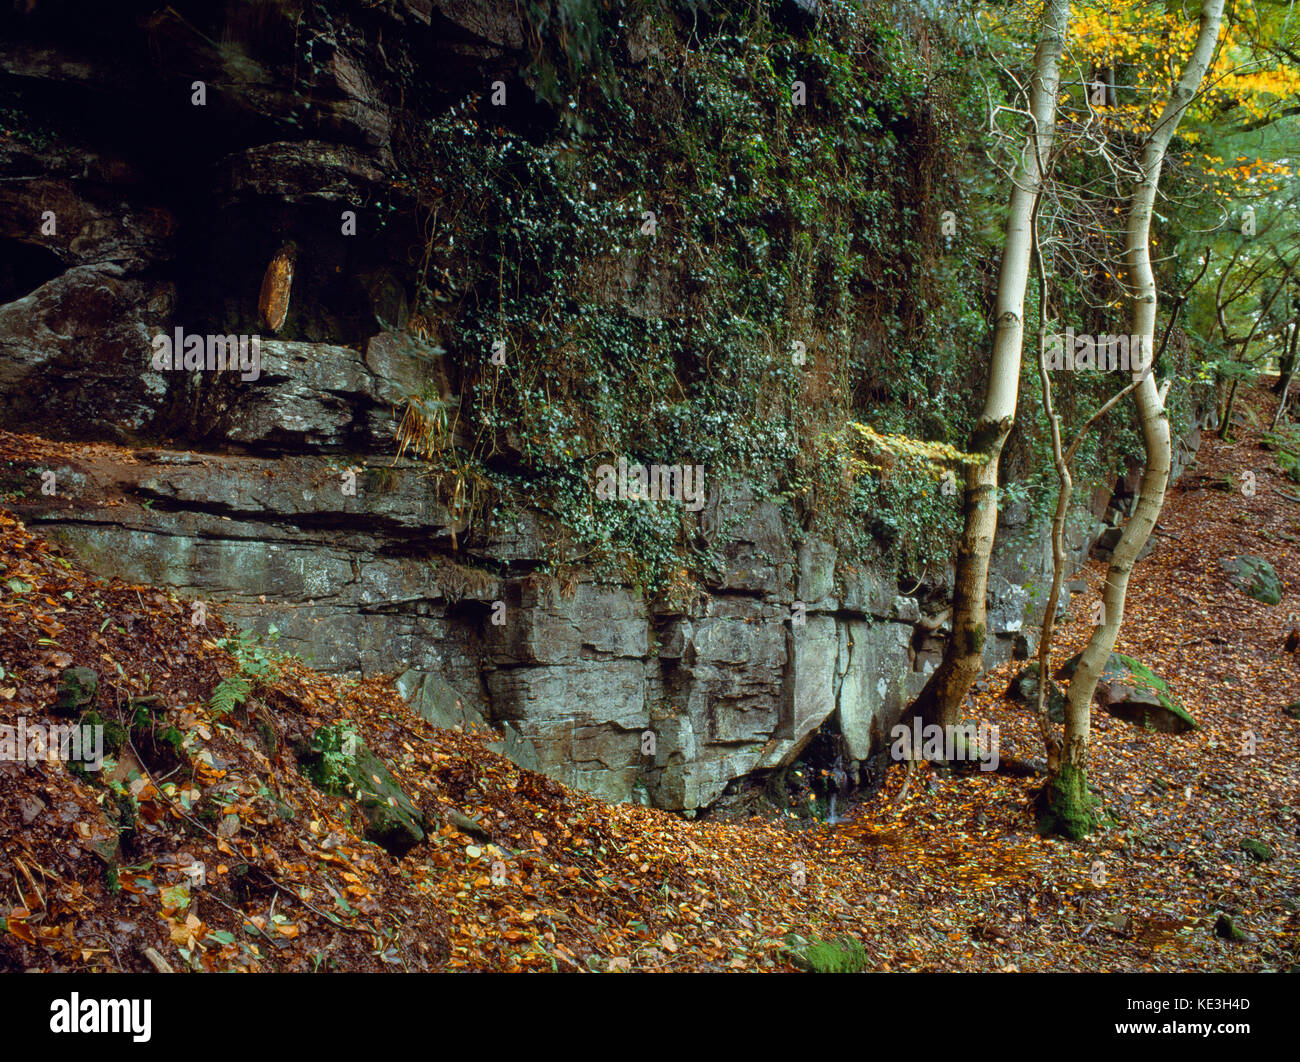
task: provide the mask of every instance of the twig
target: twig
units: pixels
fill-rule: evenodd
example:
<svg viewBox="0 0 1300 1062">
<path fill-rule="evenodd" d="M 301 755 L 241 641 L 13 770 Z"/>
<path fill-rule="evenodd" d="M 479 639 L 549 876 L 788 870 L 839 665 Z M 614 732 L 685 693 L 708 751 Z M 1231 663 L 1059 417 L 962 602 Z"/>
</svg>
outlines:
<svg viewBox="0 0 1300 1062">
<path fill-rule="evenodd" d="M 15 853 L 12 857 L 13 862 L 17 865 L 41 902 L 41 910 L 47 909 L 47 903 L 44 897 L 27 867 L 18 857 Z M 23 905 L 26 906 L 25 899 Z"/>
<path fill-rule="evenodd" d="M 928 574 L 928 571 L 923 569 L 922 574 L 913 588 L 906 592 L 905 596 L 909 596 L 917 590 L 921 586 Z"/>
</svg>

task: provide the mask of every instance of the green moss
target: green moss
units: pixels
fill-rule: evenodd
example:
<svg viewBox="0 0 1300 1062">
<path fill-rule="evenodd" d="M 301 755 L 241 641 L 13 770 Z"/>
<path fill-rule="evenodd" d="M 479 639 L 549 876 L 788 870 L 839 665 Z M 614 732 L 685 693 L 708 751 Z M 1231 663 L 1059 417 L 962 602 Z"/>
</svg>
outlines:
<svg viewBox="0 0 1300 1062">
<path fill-rule="evenodd" d="M 1246 942 L 1249 938 L 1236 924 L 1235 920 L 1227 914 L 1222 912 L 1217 915 L 1215 926 L 1215 932 L 1220 938 L 1236 942 Z"/>
<path fill-rule="evenodd" d="M 83 714 L 79 721 L 79 725 L 86 726 L 103 726 L 104 755 L 118 756 L 127 743 L 128 732 L 125 727 L 115 722 L 107 720 L 97 711 L 90 711 Z"/>
<path fill-rule="evenodd" d="M 1077 840 L 1087 837 L 1100 823 L 1099 804 L 1088 787 L 1086 770 L 1064 762 L 1054 777 L 1050 777 L 1040 792 L 1037 804 L 1037 824 L 1039 832 L 1044 835 L 1058 834 Z"/>
<path fill-rule="evenodd" d="M 1128 670 L 1130 678 L 1134 685 L 1142 687 L 1155 694 L 1165 708 L 1185 721 L 1192 729 L 1198 729 L 1199 725 L 1182 704 L 1174 699 L 1166 681 L 1145 665 L 1133 658 L 1123 654 L 1112 654 L 1112 661 L 1116 661 Z"/>
<path fill-rule="evenodd" d="M 1254 599 L 1268 605 L 1276 605 L 1280 603 L 1283 592 L 1283 586 L 1272 564 L 1262 557 L 1246 555 L 1221 561 L 1222 566 L 1229 574 L 1235 586 Z"/>
<path fill-rule="evenodd" d="M 814 941 L 793 955 L 795 964 L 809 972 L 824 973 L 841 973 L 860 972 L 866 969 L 868 962 L 868 956 L 862 944 L 852 938 L 838 942 Z"/>
<path fill-rule="evenodd" d="M 1164 708 L 1184 721 L 1192 729 L 1198 729 L 1199 725 L 1183 705 L 1174 698 L 1166 681 L 1141 662 L 1124 654 L 1112 653 L 1103 668 L 1100 681 L 1108 683 L 1120 683 L 1143 689 L 1155 695 Z M 1069 658 L 1058 671 L 1058 676 L 1071 679 L 1083 654 L 1079 653 Z"/>
<path fill-rule="evenodd" d="M 92 669 L 81 667 L 73 667 L 65 670 L 60 677 L 60 682 L 53 708 L 56 713 L 75 716 L 79 712 L 93 706 L 97 697 L 98 689 L 98 677 Z"/>
<path fill-rule="evenodd" d="M 265 719 L 259 718 L 254 721 L 254 727 L 263 748 L 268 756 L 274 757 L 278 744 L 278 736 L 273 726 Z"/>
<path fill-rule="evenodd" d="M 120 834 L 127 834 L 134 831 L 138 823 L 138 801 L 134 795 L 126 791 L 121 791 L 114 794 L 117 813 L 118 828 Z"/>
<path fill-rule="evenodd" d="M 1241 841 L 1241 849 L 1258 862 L 1271 862 L 1275 855 L 1269 846 L 1258 840 L 1248 838 Z"/>
<path fill-rule="evenodd" d="M 175 725 L 169 725 L 157 732 L 157 740 L 169 746 L 177 757 L 184 758 L 184 735 Z"/>
</svg>

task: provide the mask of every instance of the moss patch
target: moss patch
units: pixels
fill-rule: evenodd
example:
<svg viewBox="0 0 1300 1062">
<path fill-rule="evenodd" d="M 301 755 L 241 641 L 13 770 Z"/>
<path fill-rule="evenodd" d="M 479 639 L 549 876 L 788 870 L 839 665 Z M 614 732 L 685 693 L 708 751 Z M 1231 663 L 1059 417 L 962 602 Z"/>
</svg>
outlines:
<svg viewBox="0 0 1300 1062">
<path fill-rule="evenodd" d="M 1271 862 L 1275 855 L 1269 846 L 1258 840 L 1248 838 L 1241 841 L 1241 848 L 1253 859 L 1259 862 Z"/>
<path fill-rule="evenodd" d="M 1222 566 L 1229 574 L 1234 585 L 1250 597 L 1265 604 L 1276 605 L 1280 603 L 1282 596 L 1282 585 L 1273 566 L 1264 558 L 1251 555 L 1244 555 L 1236 558 L 1222 561 Z"/>
<path fill-rule="evenodd" d="M 1150 668 L 1133 658 L 1123 654 L 1112 654 L 1112 660 L 1116 660 L 1127 670 L 1129 679 L 1134 686 L 1147 690 L 1155 694 L 1164 708 L 1181 719 L 1192 729 L 1198 729 L 1199 725 L 1182 704 L 1174 699 L 1166 681 L 1155 673 Z"/>
<path fill-rule="evenodd" d="M 813 941 L 792 953 L 792 961 L 807 972 L 824 973 L 849 973 L 865 971 L 869 958 L 862 944 L 851 938 L 839 942 Z"/>
<path fill-rule="evenodd" d="M 1100 824 L 1099 803 L 1088 788 L 1086 769 L 1075 767 L 1067 763 L 1062 765 L 1057 774 L 1048 780 L 1040 792 L 1037 803 L 1037 828 L 1042 835 L 1058 834 L 1077 840 L 1086 837 Z"/>
</svg>

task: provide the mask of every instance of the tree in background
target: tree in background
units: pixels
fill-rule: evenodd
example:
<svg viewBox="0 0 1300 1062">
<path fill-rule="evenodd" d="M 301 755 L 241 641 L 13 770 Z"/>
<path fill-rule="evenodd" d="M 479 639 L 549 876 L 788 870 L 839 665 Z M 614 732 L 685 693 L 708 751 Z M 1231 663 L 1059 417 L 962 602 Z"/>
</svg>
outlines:
<svg viewBox="0 0 1300 1062">
<path fill-rule="evenodd" d="M 1137 557 L 1154 528 L 1162 508 L 1171 465 L 1170 427 L 1164 406 L 1169 381 L 1158 389 L 1154 372 L 1144 374 L 1134 392 L 1146 457 L 1137 503 L 1110 560 L 1102 603 L 1103 611 L 1071 677 L 1066 702 L 1064 748 L 1041 794 L 1040 827 L 1077 838 L 1090 832 L 1096 819 L 1087 779 L 1091 700 L 1122 625 L 1128 581 Z M 1140 337 L 1141 350 L 1148 363 L 1153 360 L 1158 296 L 1150 249 L 1151 223 L 1166 155 L 1180 121 L 1199 90 L 1214 57 L 1222 23 L 1224 0 L 1203 0 L 1197 33 L 1183 72 L 1140 148 L 1141 178 L 1129 201 L 1125 231 L 1124 278 L 1129 305 L 1131 333 Z"/>
<path fill-rule="evenodd" d="M 1068 0 L 1046 0 L 1028 90 L 1028 130 L 1012 178 L 1012 188 L 998 282 L 995 332 L 985 402 L 967 450 L 984 456 L 983 462 L 967 467 L 963 507 L 963 528 L 958 546 L 951 637 L 942 660 L 914 706 L 927 724 L 956 725 L 963 699 L 982 668 L 987 625 L 986 600 L 989 564 L 998 520 L 998 467 L 1002 449 L 1015 421 L 1023 341 L 1025 292 L 1031 261 L 1032 219 L 1051 152 L 1055 127 L 1060 59 L 1065 43 L 1070 7 Z"/>
</svg>

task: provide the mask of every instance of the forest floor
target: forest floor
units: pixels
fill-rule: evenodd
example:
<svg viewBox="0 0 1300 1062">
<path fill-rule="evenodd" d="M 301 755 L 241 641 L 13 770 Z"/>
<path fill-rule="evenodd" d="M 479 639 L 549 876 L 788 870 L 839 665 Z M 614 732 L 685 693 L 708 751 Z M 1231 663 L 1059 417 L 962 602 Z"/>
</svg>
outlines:
<svg viewBox="0 0 1300 1062">
<path fill-rule="evenodd" d="M 417 716 L 386 681 L 319 676 L 292 658 L 240 708 L 221 716 L 207 705 L 214 687 L 236 664 L 216 642 L 228 632 L 214 610 L 195 628 L 189 604 L 162 590 L 93 578 L 0 509 L 0 724 L 46 721 L 62 670 L 85 665 L 100 675 L 99 711 L 127 723 L 126 704 L 156 693 L 159 715 L 99 777 L 77 776 L 58 763 L 0 761 L 0 969 L 415 970 L 792 970 L 805 941 L 853 942 L 850 964 L 870 970 L 1281 970 L 1299 963 L 1300 723 L 1282 710 L 1300 697 L 1300 656 L 1282 648 L 1300 603 L 1300 503 L 1256 431 L 1244 429 L 1232 444 L 1207 438 L 1195 467 L 1169 496 L 1153 553 L 1137 565 L 1117 649 L 1153 667 L 1201 725 L 1184 735 L 1146 731 L 1094 708 L 1090 773 L 1113 824 L 1080 843 L 1036 835 L 1031 801 L 1039 780 L 1000 773 L 945 774 L 921 765 L 901 804 L 904 767 L 893 767 L 881 791 L 850 808 L 843 824 L 801 826 L 776 819 L 693 821 L 633 804 L 610 805 L 518 767 L 485 747 L 494 736 L 436 729 Z M 301 773 L 290 748 L 318 726 L 347 718 L 434 825 L 429 837 L 399 861 L 363 839 L 356 804 L 318 791 Z M 1033 714 L 1001 697 L 1018 663 L 987 674 L 969 718 L 999 726 L 1002 758 L 1042 756 Z M 1219 561 L 1246 552 L 1269 558 L 1287 590 L 1280 606 L 1261 605 L 1232 587 Z M 3 434 L 0 458 L 25 464 L 69 445 Z M 1090 618 L 1081 607 L 1060 632 L 1054 665 L 1083 645 Z M 1213 489 L 1216 476 L 1256 473 L 1255 493 Z M 1081 574 L 1095 600 L 1105 568 L 1091 561 Z M 1273 857 L 1263 862 L 1241 848 L 1244 840 L 1262 841 Z M 1220 914 L 1232 916 L 1241 939 L 1215 933 Z"/>
</svg>

